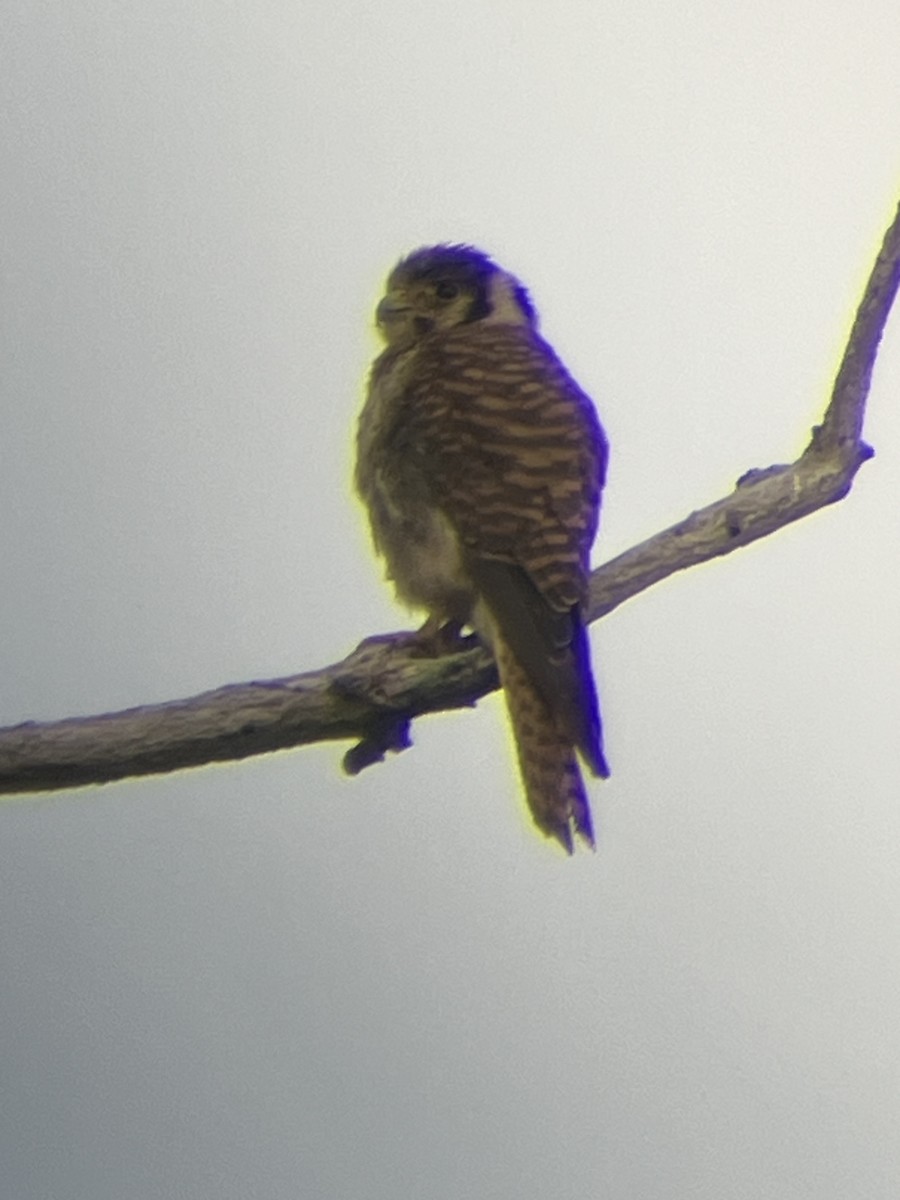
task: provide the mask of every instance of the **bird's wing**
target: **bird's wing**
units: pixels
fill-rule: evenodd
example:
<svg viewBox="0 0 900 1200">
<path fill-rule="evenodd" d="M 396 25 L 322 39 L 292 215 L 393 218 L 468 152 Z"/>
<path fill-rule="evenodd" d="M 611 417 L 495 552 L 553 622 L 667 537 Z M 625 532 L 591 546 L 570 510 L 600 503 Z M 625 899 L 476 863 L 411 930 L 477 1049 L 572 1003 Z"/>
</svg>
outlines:
<svg viewBox="0 0 900 1200">
<path fill-rule="evenodd" d="M 586 592 L 589 551 L 596 529 L 607 455 L 606 442 L 592 403 L 570 377 L 548 344 L 523 326 L 467 326 L 423 342 L 405 400 L 403 430 L 407 451 L 418 459 L 434 500 L 459 533 L 471 576 L 511 651 L 564 730 L 598 775 L 608 774 L 600 745 L 600 726 L 581 611 Z"/>
<path fill-rule="evenodd" d="M 550 606 L 563 610 L 584 600 L 590 547 L 595 535 L 607 457 L 606 442 L 592 402 L 576 385 L 547 343 L 525 327 L 486 324 L 460 327 L 449 334 L 422 342 L 406 398 L 403 424 L 408 453 L 417 457 L 431 482 L 434 499 L 456 526 L 465 546 L 475 554 L 513 563 L 523 568 Z"/>
</svg>

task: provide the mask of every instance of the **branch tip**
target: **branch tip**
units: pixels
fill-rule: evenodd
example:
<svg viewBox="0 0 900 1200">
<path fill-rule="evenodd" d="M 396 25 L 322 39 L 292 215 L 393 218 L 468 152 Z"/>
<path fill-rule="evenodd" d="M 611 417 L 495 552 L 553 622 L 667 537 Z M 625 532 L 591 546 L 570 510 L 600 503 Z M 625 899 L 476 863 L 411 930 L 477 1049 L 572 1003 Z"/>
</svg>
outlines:
<svg viewBox="0 0 900 1200">
<path fill-rule="evenodd" d="M 370 733 L 344 755 L 342 762 L 344 772 L 351 776 L 356 776 L 367 767 L 384 761 L 388 753 L 398 753 L 411 747 L 410 720 L 406 717 L 381 717 L 376 720 Z"/>
</svg>

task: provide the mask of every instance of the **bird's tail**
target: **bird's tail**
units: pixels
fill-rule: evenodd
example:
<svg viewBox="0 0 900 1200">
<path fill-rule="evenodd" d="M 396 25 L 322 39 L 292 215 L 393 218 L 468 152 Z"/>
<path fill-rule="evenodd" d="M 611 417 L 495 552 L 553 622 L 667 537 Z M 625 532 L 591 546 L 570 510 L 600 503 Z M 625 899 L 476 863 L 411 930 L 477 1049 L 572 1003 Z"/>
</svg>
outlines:
<svg viewBox="0 0 900 1200">
<path fill-rule="evenodd" d="M 573 832 L 579 835 L 593 849 L 594 841 L 590 808 L 577 758 L 571 740 L 559 731 L 553 715 L 502 638 L 497 638 L 493 647 L 512 725 L 526 799 L 536 825 L 547 836 L 555 837 L 569 854 L 573 852 Z"/>
</svg>

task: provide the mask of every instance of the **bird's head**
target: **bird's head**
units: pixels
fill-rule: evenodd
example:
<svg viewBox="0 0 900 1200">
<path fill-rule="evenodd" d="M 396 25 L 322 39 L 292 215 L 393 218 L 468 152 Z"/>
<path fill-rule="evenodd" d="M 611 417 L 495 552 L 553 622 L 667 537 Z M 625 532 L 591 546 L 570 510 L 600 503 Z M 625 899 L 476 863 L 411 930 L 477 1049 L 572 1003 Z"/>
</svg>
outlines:
<svg viewBox="0 0 900 1200">
<path fill-rule="evenodd" d="M 440 245 L 418 249 L 400 261 L 388 277 L 386 291 L 376 310 L 377 327 L 389 346 L 410 344 L 429 334 L 473 322 L 490 322 L 536 326 L 536 313 L 526 290 L 514 277 L 505 272 L 483 252 L 465 245 Z"/>
</svg>

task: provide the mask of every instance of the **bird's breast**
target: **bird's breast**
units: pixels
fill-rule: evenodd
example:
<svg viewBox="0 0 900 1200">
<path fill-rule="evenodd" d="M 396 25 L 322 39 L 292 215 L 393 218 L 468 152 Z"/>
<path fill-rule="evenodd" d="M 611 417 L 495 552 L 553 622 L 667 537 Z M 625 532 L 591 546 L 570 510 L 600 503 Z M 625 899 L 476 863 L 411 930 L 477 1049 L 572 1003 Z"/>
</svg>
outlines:
<svg viewBox="0 0 900 1200">
<path fill-rule="evenodd" d="M 368 397 L 361 414 L 358 431 L 356 478 L 357 490 L 368 511 L 375 549 L 386 559 L 389 578 L 393 580 L 399 600 L 412 607 L 421 608 L 444 619 L 467 620 L 474 598 L 471 582 L 466 571 L 459 533 L 442 510 L 433 501 L 433 486 L 418 456 L 412 452 L 404 435 L 402 415 L 403 364 L 395 361 L 391 372 L 374 371 Z"/>
<path fill-rule="evenodd" d="M 376 471 L 369 497 L 369 515 L 376 547 L 384 557 L 399 599 L 411 607 L 422 608 L 444 620 L 467 620 L 474 600 L 473 588 L 465 567 L 459 535 L 441 509 L 422 501 L 408 503 L 408 496 L 392 487 L 390 480 Z"/>
</svg>

